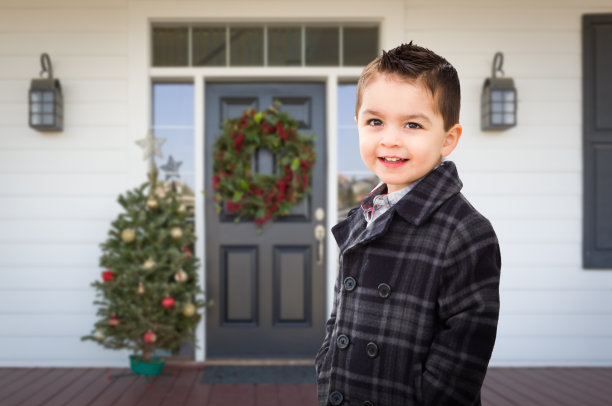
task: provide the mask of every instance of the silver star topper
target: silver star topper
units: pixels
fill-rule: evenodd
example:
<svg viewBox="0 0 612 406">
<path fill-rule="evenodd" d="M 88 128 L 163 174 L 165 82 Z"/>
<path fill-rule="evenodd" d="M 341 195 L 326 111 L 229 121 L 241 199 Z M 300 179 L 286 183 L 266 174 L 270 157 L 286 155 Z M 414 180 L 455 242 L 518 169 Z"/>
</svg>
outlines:
<svg viewBox="0 0 612 406">
<path fill-rule="evenodd" d="M 171 154 L 170 155 L 166 164 L 162 165 L 161 167 L 164 171 L 166 173 L 166 177 L 165 179 L 167 182 L 170 178 L 175 177 L 178 179 L 180 179 L 179 169 L 183 162 L 181 161 L 175 161 Z"/>
<path fill-rule="evenodd" d="M 152 130 L 149 130 L 147 136 L 144 138 L 136 141 L 136 144 L 140 146 L 144 150 L 144 154 L 143 159 L 146 160 L 150 158 L 154 155 L 158 156 L 159 158 L 163 158 L 161 151 L 161 147 L 166 140 L 165 138 L 155 138 Z"/>
</svg>

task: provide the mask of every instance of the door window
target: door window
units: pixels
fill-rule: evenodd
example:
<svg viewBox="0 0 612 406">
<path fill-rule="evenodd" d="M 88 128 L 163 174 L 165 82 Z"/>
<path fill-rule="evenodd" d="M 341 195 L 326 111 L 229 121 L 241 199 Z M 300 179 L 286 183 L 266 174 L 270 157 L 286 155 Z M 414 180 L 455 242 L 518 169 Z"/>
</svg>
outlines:
<svg viewBox="0 0 612 406">
<path fill-rule="evenodd" d="M 167 182 L 176 181 L 181 185 L 184 199 L 189 211 L 193 214 L 194 200 L 195 178 L 194 117 L 194 86 L 190 83 L 154 83 L 152 90 L 153 99 L 152 108 L 152 129 L 156 138 L 162 138 L 167 139 L 162 146 L 163 159 L 155 156 L 155 162 L 159 172 L 159 179 Z"/>
<path fill-rule="evenodd" d="M 357 83 L 339 83 L 338 88 L 338 146 L 337 150 L 338 174 L 338 221 L 343 220 L 350 209 L 359 205 L 362 198 L 366 196 L 378 183 L 378 179 L 365 165 L 361 160 L 357 127 L 354 121 Z"/>
</svg>

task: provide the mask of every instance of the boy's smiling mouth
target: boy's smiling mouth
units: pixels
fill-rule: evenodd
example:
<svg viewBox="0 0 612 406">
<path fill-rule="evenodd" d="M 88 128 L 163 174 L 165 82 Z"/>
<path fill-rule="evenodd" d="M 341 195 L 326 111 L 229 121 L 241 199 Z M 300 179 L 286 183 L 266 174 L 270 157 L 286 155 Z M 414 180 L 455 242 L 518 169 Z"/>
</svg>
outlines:
<svg viewBox="0 0 612 406">
<path fill-rule="evenodd" d="M 398 167 L 402 165 L 406 162 L 408 161 L 408 159 L 397 157 L 391 157 L 381 156 L 383 157 L 378 157 L 378 159 L 385 167 L 392 168 Z"/>
</svg>

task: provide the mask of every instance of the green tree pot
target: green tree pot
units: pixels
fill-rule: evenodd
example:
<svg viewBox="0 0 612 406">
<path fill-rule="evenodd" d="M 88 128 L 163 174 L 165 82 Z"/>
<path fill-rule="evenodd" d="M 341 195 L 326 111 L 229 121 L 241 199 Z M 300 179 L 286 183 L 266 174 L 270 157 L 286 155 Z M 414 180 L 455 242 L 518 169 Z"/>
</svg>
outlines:
<svg viewBox="0 0 612 406">
<path fill-rule="evenodd" d="M 130 365 L 131 369 L 134 373 L 142 375 L 155 376 L 160 375 L 164 366 L 166 361 L 158 357 L 152 357 L 150 362 L 143 361 L 140 356 L 134 355 L 130 355 Z"/>
</svg>

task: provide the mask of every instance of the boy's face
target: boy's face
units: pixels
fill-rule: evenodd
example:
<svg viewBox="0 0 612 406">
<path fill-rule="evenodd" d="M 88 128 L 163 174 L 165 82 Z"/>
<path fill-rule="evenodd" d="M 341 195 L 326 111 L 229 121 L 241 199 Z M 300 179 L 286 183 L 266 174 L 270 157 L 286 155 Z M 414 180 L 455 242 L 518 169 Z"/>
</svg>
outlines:
<svg viewBox="0 0 612 406">
<path fill-rule="evenodd" d="M 433 95 L 419 82 L 408 82 L 397 75 L 389 74 L 379 74 L 363 89 L 361 106 L 355 119 L 358 127 L 361 158 L 367 167 L 379 177 L 387 185 L 389 193 L 399 190 L 411 184 L 425 175 L 439 164 L 443 156 L 449 155 L 455 148 L 461 135 L 462 129 L 458 123 L 446 132 L 442 116 L 436 112 Z"/>
</svg>

